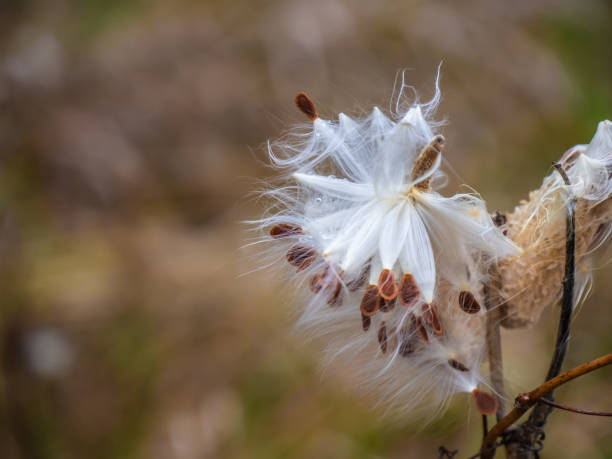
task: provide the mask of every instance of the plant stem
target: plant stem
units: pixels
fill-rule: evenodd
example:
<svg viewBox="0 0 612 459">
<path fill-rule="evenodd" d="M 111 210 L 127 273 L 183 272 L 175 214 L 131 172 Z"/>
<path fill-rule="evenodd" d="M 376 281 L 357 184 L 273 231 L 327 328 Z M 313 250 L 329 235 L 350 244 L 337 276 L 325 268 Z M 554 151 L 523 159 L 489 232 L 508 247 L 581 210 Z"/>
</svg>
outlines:
<svg viewBox="0 0 612 459">
<path fill-rule="evenodd" d="M 575 413 L 595 416 L 612 417 L 612 412 L 597 411 L 582 409 L 571 407 L 557 403 L 543 397 L 538 401 L 540 402 L 562 410 L 569 411 Z"/>
<path fill-rule="evenodd" d="M 500 332 L 501 312 L 499 305 L 502 301 L 493 293 L 501 291 L 501 277 L 494 267 L 495 271 L 491 277 L 491 284 L 485 284 L 484 288 L 485 306 L 487 310 L 486 323 L 486 338 L 488 354 L 490 378 L 495 397 L 498 403 L 498 409 L 496 413 L 496 417 L 498 422 L 506 415 L 506 409 L 505 390 L 504 386 L 501 336 Z M 496 212 L 494 220 L 498 226 L 506 220 L 504 215 Z"/>
<path fill-rule="evenodd" d="M 575 208 L 576 200 L 569 188 L 571 184 L 565 171 L 560 163 L 553 163 L 554 168 L 561 176 L 570 194 L 566 207 L 566 231 L 565 268 L 563 282 L 563 290 L 560 315 L 555 347 L 546 378 L 547 381 L 554 379 L 560 372 L 568 347 L 570 333 L 571 315 L 573 310 L 574 292 L 575 258 Z M 539 403 L 526 421 L 513 432 L 507 446 L 508 456 L 516 458 L 528 458 L 533 457 L 534 446 L 542 437 L 542 429 L 546 422 L 548 416 L 553 408 L 543 403 Z M 494 457 L 495 450 L 483 452 L 483 457 Z M 552 400 L 552 390 L 540 395 Z M 511 423 L 520 417 L 532 404 L 528 406 Z M 497 423 L 502 424 L 505 418 Z"/>
<path fill-rule="evenodd" d="M 489 431 L 482 444 L 481 451 L 487 450 L 504 431 L 516 421 L 528 410 L 538 402 L 540 398 L 546 395 L 552 391 L 557 387 L 587 373 L 591 372 L 607 365 L 612 364 L 612 353 L 611 353 L 598 358 L 578 366 L 549 380 L 530 392 L 518 395 L 515 401 L 515 407 L 500 421 Z M 487 456 L 483 454 L 482 457 L 491 457 L 493 455 Z"/>
<path fill-rule="evenodd" d="M 571 316 L 573 311 L 575 264 L 575 210 L 576 198 L 571 194 L 566 206 L 566 233 L 565 268 L 564 277 L 562 282 L 563 290 L 560 315 L 555 347 L 547 375 L 545 380 L 550 380 L 559 374 L 568 348 L 570 332 Z M 519 458 L 532 458 L 535 445 L 543 439 L 543 428 L 546 423 L 548 415 L 552 412 L 553 408 L 545 403 L 539 402 L 526 421 L 512 434 L 513 444 L 509 449 L 513 452 L 512 456 Z M 561 176 L 568 188 L 571 184 L 565 171 L 560 163 L 553 163 L 554 168 Z M 552 391 L 542 397 L 554 401 Z"/>
<path fill-rule="evenodd" d="M 506 412 L 505 392 L 503 376 L 503 367 L 501 341 L 499 322 L 499 309 L 497 308 L 489 311 L 487 316 L 486 335 L 489 363 L 490 378 L 494 391 L 494 395 L 498 402 L 498 409 L 496 413 L 497 421 L 501 420 L 505 416 Z"/>
<path fill-rule="evenodd" d="M 483 414 L 482 417 L 483 438 L 484 441 L 484 439 L 488 433 L 488 419 L 487 415 Z"/>
<path fill-rule="evenodd" d="M 575 260 L 575 207 L 576 199 L 572 196 L 568 202 L 566 208 L 566 248 L 565 273 L 563 281 L 563 292 L 561 310 L 556 342 L 555 351 L 553 355 L 546 379 L 549 380 L 559 374 L 568 347 L 570 330 L 571 315 L 573 310 L 574 290 Z M 554 167 L 561 175 L 566 185 L 570 186 L 569 178 L 559 163 L 555 163 Z"/>
</svg>

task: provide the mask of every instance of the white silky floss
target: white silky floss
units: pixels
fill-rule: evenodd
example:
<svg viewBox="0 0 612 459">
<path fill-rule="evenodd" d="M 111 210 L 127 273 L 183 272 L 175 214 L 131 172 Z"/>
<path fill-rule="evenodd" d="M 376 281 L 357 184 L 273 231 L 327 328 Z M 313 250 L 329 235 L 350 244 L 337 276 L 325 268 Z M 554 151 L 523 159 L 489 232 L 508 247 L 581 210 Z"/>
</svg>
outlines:
<svg viewBox="0 0 612 459">
<path fill-rule="evenodd" d="M 278 142 L 268 147 L 273 166 L 286 170 L 290 185 L 270 190 L 267 194 L 277 202 L 268 215 L 255 223 L 269 232 L 266 238 L 287 250 L 287 261 L 298 269 L 298 277 L 307 276 L 311 298 L 305 301 L 299 324 L 324 341 L 329 363 L 340 356 L 351 360 L 355 381 L 379 395 L 387 406 L 402 409 L 426 408 L 432 414 L 442 411 L 451 395 L 458 392 L 471 392 L 480 412 L 493 413 L 497 406 L 494 397 L 477 387 L 486 383 L 479 372 L 485 353 L 485 311 L 480 306 L 482 299 L 481 286 L 492 264 L 503 258 L 520 255 L 521 249 L 502 234 L 491 219 L 482 200 L 473 194 L 457 194 L 448 198 L 435 191 L 445 184 L 445 176 L 440 170 L 444 138 L 437 132 L 439 125 L 429 119 L 441 98 L 437 84 L 434 98 L 426 104 L 415 103 L 394 122 L 375 107 L 365 119 L 352 119 L 341 113 L 336 122 L 320 119 L 312 101 L 303 93 L 297 94 L 296 104 L 313 121 L 311 129 L 291 135 L 291 141 Z"/>
</svg>

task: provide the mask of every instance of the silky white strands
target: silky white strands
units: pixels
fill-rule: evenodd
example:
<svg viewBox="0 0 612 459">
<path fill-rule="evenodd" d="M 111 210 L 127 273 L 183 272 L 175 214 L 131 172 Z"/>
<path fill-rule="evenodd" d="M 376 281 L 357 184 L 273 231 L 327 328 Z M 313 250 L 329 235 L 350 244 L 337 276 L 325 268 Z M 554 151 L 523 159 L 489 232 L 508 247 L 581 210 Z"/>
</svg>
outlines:
<svg viewBox="0 0 612 459">
<path fill-rule="evenodd" d="M 490 414 L 496 410 L 495 398 L 477 387 L 484 382 L 479 371 L 484 357 L 485 323 L 481 286 L 490 266 L 505 257 L 520 255 L 521 250 L 494 225 L 482 200 L 470 193 L 445 197 L 434 191 L 445 182 L 440 167 L 445 140 L 430 117 L 440 99 L 438 86 L 431 102 L 421 104 L 415 103 L 394 122 L 375 107 L 366 119 L 352 119 L 341 113 L 336 121 L 321 120 L 311 99 L 301 92 L 296 96 L 296 105 L 312 120 L 312 127 L 305 132 L 294 134 L 292 143 L 276 143 L 268 149 L 275 166 L 287 171 L 292 184 L 267 192 L 277 203 L 266 218 L 256 221 L 268 234 L 267 239 L 286 250 L 286 259 L 308 283 L 310 300 L 305 300 L 300 325 L 326 341 L 329 358 L 351 358 L 358 370 L 354 380 L 376 392 L 391 406 L 412 410 L 418 405 L 425 405 L 431 414 L 440 411 L 453 393 L 471 392 L 479 412 Z"/>
<path fill-rule="evenodd" d="M 576 235 L 575 246 L 576 270 L 575 279 L 576 305 L 586 297 L 591 283 L 591 275 L 595 260 L 609 245 L 612 226 L 612 122 L 601 121 L 591 142 L 587 145 L 577 145 L 566 152 L 559 162 L 568 176 L 570 186 L 565 184 L 559 173 L 554 171 L 545 178 L 541 187 L 530 193 L 529 200 L 524 202 L 509 215 L 507 224 L 508 236 L 524 248 L 523 254 L 515 259 L 503 261 L 500 268 L 504 317 L 502 324 L 509 329 L 533 324 L 537 321 L 544 309 L 560 298 L 564 271 L 566 202 L 571 198 L 576 199 L 575 214 Z"/>
</svg>

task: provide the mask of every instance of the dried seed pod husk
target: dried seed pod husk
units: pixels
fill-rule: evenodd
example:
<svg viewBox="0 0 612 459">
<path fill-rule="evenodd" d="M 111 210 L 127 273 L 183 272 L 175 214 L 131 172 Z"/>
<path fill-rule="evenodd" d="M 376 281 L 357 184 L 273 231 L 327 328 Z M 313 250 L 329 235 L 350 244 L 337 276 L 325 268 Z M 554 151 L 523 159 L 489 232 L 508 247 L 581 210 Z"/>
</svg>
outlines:
<svg viewBox="0 0 612 459">
<path fill-rule="evenodd" d="M 530 194 L 530 200 L 520 205 L 508 216 L 507 226 L 508 236 L 525 249 L 524 253 L 518 257 L 501 261 L 498 268 L 500 288 L 499 297 L 495 302 L 502 305 L 502 325 L 506 328 L 519 328 L 534 325 L 547 307 L 559 301 L 561 297 L 565 265 L 566 236 L 565 227 L 565 202 L 559 194 L 546 205 L 541 205 L 549 190 L 545 187 Z M 608 243 L 606 237 L 612 227 L 612 200 L 607 200 L 594 206 L 588 200 L 579 198 L 576 202 L 575 211 L 575 252 L 576 268 L 575 303 L 579 302 L 590 279 L 591 267 L 597 252 L 603 252 Z"/>
</svg>

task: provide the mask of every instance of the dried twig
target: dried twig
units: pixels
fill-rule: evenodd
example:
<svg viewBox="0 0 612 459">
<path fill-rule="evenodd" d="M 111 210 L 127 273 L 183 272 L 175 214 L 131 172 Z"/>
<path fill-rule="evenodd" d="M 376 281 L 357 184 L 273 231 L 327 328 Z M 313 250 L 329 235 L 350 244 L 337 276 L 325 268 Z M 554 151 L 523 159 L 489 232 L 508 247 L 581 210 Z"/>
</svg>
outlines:
<svg viewBox="0 0 612 459">
<path fill-rule="evenodd" d="M 557 403 L 543 397 L 538 401 L 540 402 L 562 410 L 569 411 L 575 413 L 596 416 L 612 417 L 612 412 L 598 411 L 588 410 L 571 407 Z"/>
<path fill-rule="evenodd" d="M 487 315 L 486 326 L 486 336 L 488 352 L 489 367 L 491 383 L 494 390 L 494 395 L 498 403 L 498 409 L 496 413 L 497 421 L 501 420 L 506 413 L 505 392 L 503 376 L 503 367 L 500 328 L 499 308 L 490 309 Z M 488 294 L 487 296 L 487 304 L 488 302 Z"/>
<path fill-rule="evenodd" d="M 458 450 L 449 450 L 443 446 L 440 446 L 438 450 L 438 459 L 450 459 L 454 458 L 455 455 L 458 454 Z"/>
<path fill-rule="evenodd" d="M 573 309 L 574 294 L 575 260 L 575 208 L 576 200 L 573 194 L 566 205 L 566 249 L 565 272 L 563 282 L 563 292 L 560 317 L 555 349 L 548 372 L 546 379 L 551 379 L 559 374 L 568 347 L 570 328 L 571 316 Z M 571 184 L 567 175 L 560 163 L 554 163 L 554 167 L 562 177 L 568 188 Z"/>
<path fill-rule="evenodd" d="M 559 386 L 578 377 L 607 365 L 612 364 L 612 353 L 611 353 L 598 358 L 578 366 L 549 380 L 530 392 L 518 395 L 515 401 L 515 407 L 499 422 L 490 430 L 483 442 L 481 448 L 481 452 L 487 451 L 501 434 L 544 396 Z M 482 452 L 481 457 L 492 457 L 492 455 L 485 456 Z"/>
<path fill-rule="evenodd" d="M 571 317 L 573 310 L 575 270 L 575 208 L 576 200 L 572 193 L 566 205 L 566 237 L 565 260 L 565 271 L 562 283 L 563 288 L 560 315 L 555 347 L 547 375 L 546 380 L 550 380 L 559 374 L 566 354 L 569 342 Z M 553 408 L 545 403 L 538 403 L 527 420 L 516 429 L 511 435 L 508 448 L 510 456 L 531 457 L 533 451 L 541 448 L 544 437 L 542 429 L 546 423 L 547 418 Z M 565 171 L 560 163 L 553 163 L 555 170 L 560 174 L 570 193 L 569 188 L 571 184 Z M 552 391 L 541 397 L 553 401 Z"/>
<path fill-rule="evenodd" d="M 487 310 L 486 327 L 486 336 L 491 384 L 498 403 L 498 409 L 496 413 L 497 421 L 499 421 L 506 415 L 505 387 L 504 389 L 503 368 L 502 352 L 500 331 L 501 313 L 501 309 L 495 305 L 499 303 L 499 299 L 492 293 L 500 290 L 500 275 L 492 275 L 492 284 L 484 286 L 485 306 Z M 495 212 L 493 216 L 493 220 L 498 227 L 504 224 L 506 220 L 505 215 L 499 212 Z"/>
<path fill-rule="evenodd" d="M 488 433 L 488 419 L 487 415 L 483 414 L 482 417 L 483 438 L 484 441 L 484 439 Z"/>
</svg>

